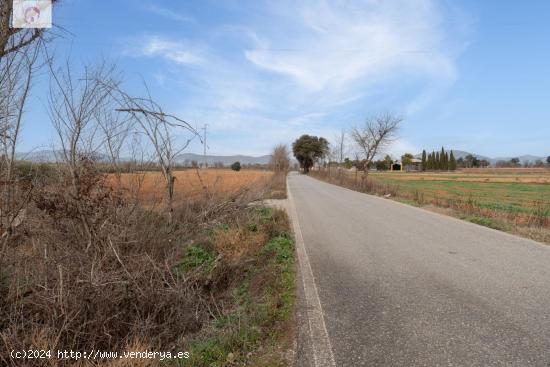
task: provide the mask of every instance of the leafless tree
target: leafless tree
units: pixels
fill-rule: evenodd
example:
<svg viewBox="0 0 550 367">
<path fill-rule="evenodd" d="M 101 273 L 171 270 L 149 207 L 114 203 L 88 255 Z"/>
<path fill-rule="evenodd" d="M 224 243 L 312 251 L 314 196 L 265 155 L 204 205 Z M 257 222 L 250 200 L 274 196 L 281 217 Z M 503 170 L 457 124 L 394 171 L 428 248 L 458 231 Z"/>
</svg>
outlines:
<svg viewBox="0 0 550 367">
<path fill-rule="evenodd" d="M 171 223 L 173 219 L 173 207 L 175 180 L 173 169 L 177 156 L 186 149 L 192 140 L 197 136 L 200 140 L 200 135 L 196 129 L 189 123 L 173 115 L 165 113 L 159 104 L 156 103 L 152 98 L 146 85 L 147 97 L 133 97 L 124 92 L 119 88 L 113 91 L 120 97 L 117 98 L 121 107 L 116 111 L 128 113 L 135 122 L 138 129 L 151 143 L 158 163 L 161 169 L 162 175 L 165 181 L 165 207 L 168 215 L 168 219 Z M 176 135 L 182 132 L 189 134 L 186 138 L 182 139 Z"/>
<path fill-rule="evenodd" d="M 385 113 L 376 116 L 367 118 L 364 127 L 353 127 L 351 134 L 352 138 L 357 145 L 363 157 L 365 164 L 365 175 L 367 175 L 368 167 L 376 156 L 383 149 L 393 140 L 402 120 L 403 119 L 390 113 Z"/>
<path fill-rule="evenodd" d="M 330 176 L 332 174 L 331 169 L 333 162 L 337 162 L 336 166 L 340 166 L 344 159 L 344 158 L 347 153 L 346 136 L 346 132 L 343 128 L 339 133 L 334 135 L 333 143 L 330 144 L 331 149 L 328 158 L 328 171 Z"/>
<path fill-rule="evenodd" d="M 336 144 L 333 144 L 335 157 L 340 165 L 344 160 L 345 156 L 347 152 L 346 137 L 346 132 L 344 129 L 340 129 L 342 130 L 336 135 L 334 140 Z"/>
<path fill-rule="evenodd" d="M 23 48 L 0 58 L 0 171 L 0 224 L 2 235 L 1 257 L 5 250 L 14 226 L 21 222 L 28 195 L 18 191 L 22 189 L 19 178 L 15 174 L 16 149 L 19 139 L 27 98 L 30 92 L 32 79 L 38 67 L 37 62 L 39 54 L 38 48 Z"/>
<path fill-rule="evenodd" d="M 287 172 L 290 166 L 289 151 L 287 146 L 283 144 L 279 144 L 274 147 L 272 151 L 270 160 L 270 164 L 272 168 L 276 173 L 281 172 Z"/>
<path fill-rule="evenodd" d="M 104 83 L 111 85 L 118 85 L 113 76 L 114 68 L 104 63 L 94 66 L 84 66 L 83 75 L 78 77 L 74 75 L 68 59 L 63 66 L 56 68 L 51 58 L 48 62 L 50 73 L 49 110 L 51 122 L 56 130 L 61 150 L 58 159 L 65 163 L 59 167 L 67 171 L 70 182 L 70 195 L 74 201 L 84 231 L 88 238 L 87 249 L 92 245 L 92 234 L 90 227 L 89 220 L 80 204 L 83 189 L 81 176 L 88 170 L 86 165 L 97 158 L 99 150 L 103 143 L 102 137 L 99 133 L 98 111 L 111 97 L 107 90 L 103 87 Z"/>
<path fill-rule="evenodd" d="M 121 114 L 116 111 L 118 106 L 113 98 L 108 98 L 95 112 L 95 118 L 99 125 L 102 144 L 103 146 L 100 152 L 109 162 L 110 170 L 114 175 L 120 185 L 122 169 L 121 155 L 128 139 L 134 130 L 133 120 L 126 115 Z M 134 143 L 128 148 L 132 153 L 132 158 L 143 160 L 138 153 L 137 149 L 139 146 Z"/>
<path fill-rule="evenodd" d="M 48 63 L 50 70 L 49 111 L 51 120 L 57 133 L 61 149 L 60 158 L 70 169 L 71 183 L 74 195 L 78 196 L 79 188 L 79 177 L 82 159 L 96 159 L 104 142 L 99 121 L 102 117 L 99 111 L 106 105 L 111 97 L 109 92 L 102 86 L 105 84 L 118 85 L 118 81 L 113 80 L 114 67 L 103 63 L 92 66 L 84 66 L 83 75 L 78 77 L 74 75 L 68 59 L 62 67 L 55 68 L 51 59 Z"/>
</svg>

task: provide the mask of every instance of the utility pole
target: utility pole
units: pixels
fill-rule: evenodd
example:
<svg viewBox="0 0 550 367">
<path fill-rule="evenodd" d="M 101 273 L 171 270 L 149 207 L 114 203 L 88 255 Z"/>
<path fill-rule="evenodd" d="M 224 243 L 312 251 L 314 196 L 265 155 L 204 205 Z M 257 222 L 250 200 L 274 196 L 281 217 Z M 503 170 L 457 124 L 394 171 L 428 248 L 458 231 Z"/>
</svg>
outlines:
<svg viewBox="0 0 550 367">
<path fill-rule="evenodd" d="M 203 168 L 207 168 L 206 154 L 207 146 L 207 130 L 208 124 L 204 124 L 203 128 L 202 128 L 204 132 L 203 135 L 203 148 L 204 146 L 203 153 Z"/>
</svg>

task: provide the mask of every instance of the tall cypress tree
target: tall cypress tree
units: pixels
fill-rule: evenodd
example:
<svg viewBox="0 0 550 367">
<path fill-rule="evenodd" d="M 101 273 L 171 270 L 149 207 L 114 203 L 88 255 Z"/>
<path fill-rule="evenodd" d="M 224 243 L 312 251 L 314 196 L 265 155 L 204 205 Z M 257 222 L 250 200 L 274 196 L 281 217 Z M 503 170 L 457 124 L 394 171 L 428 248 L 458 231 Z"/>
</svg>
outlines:
<svg viewBox="0 0 550 367">
<path fill-rule="evenodd" d="M 455 171 L 456 169 L 456 160 L 454 156 L 453 152 L 451 149 L 449 160 L 449 168 L 451 171 Z"/>
<path fill-rule="evenodd" d="M 427 157 L 427 170 L 431 170 L 431 154 L 428 154 Z"/>
<path fill-rule="evenodd" d="M 422 171 L 426 171 L 427 167 L 427 161 L 426 152 L 424 149 L 422 153 L 421 167 Z"/>
<path fill-rule="evenodd" d="M 445 168 L 447 171 L 450 170 L 450 164 L 449 159 L 450 161 L 449 154 L 446 150 L 445 155 Z"/>
<path fill-rule="evenodd" d="M 441 148 L 440 157 L 440 169 L 442 170 L 446 170 L 447 168 L 447 164 L 445 160 L 445 151 L 443 147 Z"/>
<path fill-rule="evenodd" d="M 440 170 L 441 168 L 441 158 L 439 152 L 436 152 L 435 155 L 435 168 L 436 170 Z"/>
</svg>

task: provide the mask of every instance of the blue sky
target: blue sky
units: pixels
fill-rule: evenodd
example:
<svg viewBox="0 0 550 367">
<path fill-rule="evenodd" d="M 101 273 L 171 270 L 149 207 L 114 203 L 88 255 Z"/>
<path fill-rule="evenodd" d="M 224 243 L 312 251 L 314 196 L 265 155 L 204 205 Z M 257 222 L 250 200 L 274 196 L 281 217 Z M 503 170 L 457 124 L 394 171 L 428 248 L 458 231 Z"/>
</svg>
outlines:
<svg viewBox="0 0 550 367">
<path fill-rule="evenodd" d="M 267 154 L 275 143 L 290 143 L 302 133 L 321 135 L 331 140 L 340 129 L 362 124 L 367 115 L 391 110 L 405 118 L 398 140 L 388 151 L 395 155 L 444 146 L 494 157 L 527 154 L 550 156 L 550 1 L 460 1 L 402 0 L 332 1 L 328 0 L 274 1 L 201 0 L 197 1 L 65 0 L 53 11 L 54 22 L 71 32 L 51 44 L 60 58 L 70 52 L 73 63 L 94 62 L 103 57 L 117 63 L 124 75 L 126 88 L 139 94 L 139 82 L 144 78 L 155 97 L 167 110 L 199 126 L 209 123 L 209 154 Z M 46 80 L 37 82 L 23 135 L 22 151 L 55 144 L 55 136 L 47 121 L 45 90 Z M 197 141 L 189 151 L 201 152 Z"/>
</svg>

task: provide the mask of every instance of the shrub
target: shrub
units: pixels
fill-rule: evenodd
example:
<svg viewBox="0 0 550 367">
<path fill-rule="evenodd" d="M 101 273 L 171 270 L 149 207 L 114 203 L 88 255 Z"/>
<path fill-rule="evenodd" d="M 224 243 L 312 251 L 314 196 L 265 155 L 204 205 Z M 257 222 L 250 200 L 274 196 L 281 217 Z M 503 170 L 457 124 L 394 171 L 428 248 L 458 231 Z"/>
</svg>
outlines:
<svg viewBox="0 0 550 367">
<path fill-rule="evenodd" d="M 235 171 L 240 171 L 241 167 L 241 166 L 240 162 L 236 161 L 238 162 L 234 162 L 231 166 L 231 169 Z"/>
<path fill-rule="evenodd" d="M 84 167 L 79 178 L 77 195 L 73 195 L 70 177 L 59 174 L 35 189 L 18 237 L 11 241 L 6 256 L 0 259 L 0 336 L 3 346 L 0 350 L 0 364 L 9 364 L 10 358 L 4 351 L 14 349 L 23 350 L 32 346 L 48 349 L 99 350 L 126 350 L 136 343 L 147 348 L 177 343 L 185 335 L 196 333 L 212 316 L 212 312 L 234 278 L 239 276 L 239 267 L 217 262 L 216 249 L 188 242 L 220 219 L 243 215 L 243 203 L 252 199 L 248 195 L 259 195 L 253 190 L 230 196 L 214 195 L 188 202 L 174 211 L 175 224 L 168 224 L 164 216 L 154 211 L 140 208 L 125 200 L 125 196 L 106 185 L 105 178 L 92 166 Z M 226 240 L 231 250 L 236 250 L 243 239 L 254 247 L 255 232 L 244 229 L 236 238 Z M 207 270 L 194 272 L 198 267 Z"/>
</svg>

